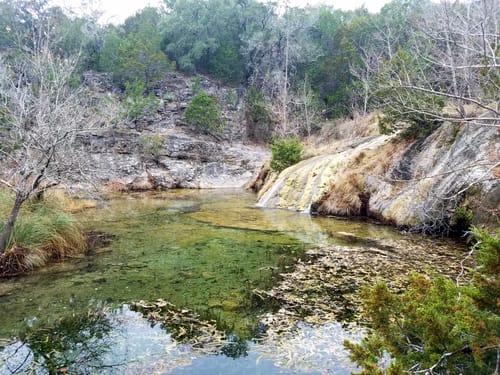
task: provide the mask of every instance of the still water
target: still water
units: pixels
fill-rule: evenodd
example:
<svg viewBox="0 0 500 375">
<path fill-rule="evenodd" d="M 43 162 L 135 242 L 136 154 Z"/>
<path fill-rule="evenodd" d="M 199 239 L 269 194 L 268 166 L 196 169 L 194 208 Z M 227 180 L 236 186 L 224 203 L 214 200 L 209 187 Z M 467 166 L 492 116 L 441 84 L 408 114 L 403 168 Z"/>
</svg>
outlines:
<svg viewBox="0 0 500 375">
<path fill-rule="evenodd" d="M 265 340 L 259 317 L 271 308 L 256 304 L 252 296 L 253 289 L 269 289 L 279 282 L 280 274 L 291 271 L 298 260 L 306 258 L 306 251 L 317 246 L 349 245 L 344 238 L 372 241 L 386 238 L 407 247 L 408 239 L 393 229 L 368 223 L 319 218 L 289 211 L 255 208 L 255 196 L 242 190 L 177 190 L 161 193 L 114 195 L 99 203 L 99 207 L 79 215 L 89 228 L 115 235 L 111 244 L 94 255 L 53 265 L 30 276 L 0 281 L 0 374 L 28 373 L 119 374 L 347 374 L 353 369 L 341 345 L 345 338 L 358 340 L 363 331 L 357 328 L 346 328 L 335 322 L 315 326 L 300 322 L 287 337 L 285 345 Z M 178 340 L 172 325 L 152 322 L 131 306 L 137 301 L 155 301 L 159 299 L 172 303 L 178 311 L 197 313 L 202 321 L 214 321 L 218 331 L 226 333 L 226 344 L 211 352 L 198 347 L 191 341 Z"/>
</svg>

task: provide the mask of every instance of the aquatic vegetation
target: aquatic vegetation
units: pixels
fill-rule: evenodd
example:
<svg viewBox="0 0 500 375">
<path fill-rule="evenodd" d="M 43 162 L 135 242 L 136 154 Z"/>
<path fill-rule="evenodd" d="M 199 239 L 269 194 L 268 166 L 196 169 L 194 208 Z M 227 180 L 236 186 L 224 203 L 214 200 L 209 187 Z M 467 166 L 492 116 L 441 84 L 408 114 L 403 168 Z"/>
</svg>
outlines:
<svg viewBox="0 0 500 375">
<path fill-rule="evenodd" d="M 332 323 L 336 319 L 358 317 L 356 292 L 361 286 L 386 277 L 399 282 L 408 269 L 450 271 L 450 264 L 460 264 L 461 250 L 447 246 L 445 240 L 428 240 L 402 236 L 394 229 L 368 223 L 309 216 L 286 210 L 257 209 L 254 205 L 254 195 L 241 190 L 175 190 L 163 192 L 111 195 L 99 208 L 80 212 L 78 216 L 86 227 L 96 229 L 99 239 L 103 231 L 116 236 L 105 252 L 53 264 L 27 277 L 4 279 L 0 285 L 0 300 L 3 317 L 0 323 L 0 339 L 17 336 L 29 326 L 51 327 L 63 317 L 80 314 L 106 306 L 113 328 L 103 339 L 111 349 L 103 355 L 103 366 L 92 371 L 104 374 L 137 373 L 216 373 L 319 374 L 328 371 L 344 375 L 352 369 L 342 348 L 342 338 L 353 338 L 343 327 Z M 254 290 L 273 292 L 284 291 L 272 306 L 252 295 Z M 130 302 L 142 300 L 153 306 L 146 314 L 131 311 Z M 154 303 L 160 298 L 173 304 L 158 308 Z M 290 321 L 289 325 L 272 325 L 267 316 L 276 321 Z M 158 311 L 158 320 L 146 320 L 149 312 Z M 0 349 L 0 356 L 16 349 L 15 344 L 7 349 Z M 286 289 L 292 282 L 299 286 L 295 291 Z M 105 367 L 121 363 L 118 368 Z M 310 273 L 294 274 L 309 269 Z M 78 373 L 76 363 L 72 373 Z"/>
<path fill-rule="evenodd" d="M 374 240 L 361 238 L 349 233 L 335 233 L 339 246 L 319 246 L 307 251 L 308 261 L 299 261 L 291 272 L 285 273 L 279 283 L 269 290 L 253 289 L 254 298 L 266 304 L 286 306 L 263 323 L 274 331 L 286 331 L 300 320 L 313 324 L 322 324 L 334 321 L 350 322 L 362 320 L 361 302 L 358 294 L 362 288 L 382 279 L 387 280 L 390 289 L 395 291 L 400 290 L 407 285 L 406 275 L 408 268 L 408 264 L 412 264 L 412 268 L 421 272 L 431 273 L 436 271 L 436 265 L 442 262 L 441 254 L 433 254 L 425 252 L 425 247 L 431 245 L 431 239 L 421 239 L 420 247 L 408 241 L 406 248 L 388 239 Z M 447 275 L 456 275 L 460 270 L 459 257 L 455 264 L 441 268 L 440 272 Z"/>
<path fill-rule="evenodd" d="M 204 319 L 198 314 L 185 308 L 181 309 L 170 303 L 161 299 L 153 302 L 138 301 L 131 304 L 132 310 L 141 312 L 152 324 L 161 324 L 162 328 L 169 332 L 173 340 L 178 343 L 186 344 L 194 351 L 198 354 L 225 354 L 234 357 L 238 357 L 246 353 L 245 347 L 245 341 L 238 340 L 236 336 L 227 334 L 217 328 L 217 321 Z"/>
<path fill-rule="evenodd" d="M 364 290 L 362 294 L 366 314 L 370 321 L 373 331 L 359 345 L 347 341 L 346 346 L 351 352 L 351 359 L 363 368 L 359 374 L 382 374 L 386 373 L 395 374 L 428 374 L 455 373 L 476 375 L 497 373 L 500 363 L 500 359 L 498 355 L 500 342 L 500 318 L 498 304 L 500 289 L 499 273 L 500 269 L 500 231 L 490 234 L 483 230 L 474 229 L 474 234 L 478 242 L 471 250 L 470 255 L 474 256 L 477 262 L 476 271 L 467 276 L 460 272 L 455 280 L 450 280 L 440 276 L 428 277 L 421 274 L 415 274 L 410 278 L 408 287 L 401 293 L 392 293 L 385 282 L 381 282 L 370 288 Z M 380 369 L 378 365 L 380 360 L 384 355 L 387 351 L 393 359 L 387 369 Z"/>
</svg>

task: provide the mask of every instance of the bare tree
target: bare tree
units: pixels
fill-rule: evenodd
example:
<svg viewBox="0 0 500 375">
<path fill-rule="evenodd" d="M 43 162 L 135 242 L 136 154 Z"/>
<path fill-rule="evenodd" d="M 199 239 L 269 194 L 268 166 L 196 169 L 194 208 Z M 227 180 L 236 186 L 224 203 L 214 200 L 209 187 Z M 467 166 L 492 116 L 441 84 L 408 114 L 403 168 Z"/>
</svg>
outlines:
<svg viewBox="0 0 500 375">
<path fill-rule="evenodd" d="M 105 127 L 105 123 L 88 94 L 77 82 L 74 75 L 77 59 L 62 59 L 52 54 L 47 44 L 36 50 L 0 63 L 0 183 L 14 193 L 15 201 L 7 221 L 0 236 L 0 254 L 5 253 L 8 241 L 22 205 L 27 199 L 63 182 L 71 180 L 85 173 L 86 168 L 84 144 L 78 141 L 79 136 L 93 129 Z"/>
<path fill-rule="evenodd" d="M 386 64 L 380 80 L 382 89 L 390 95 L 384 95 L 383 105 L 406 117 L 414 115 L 437 121 L 467 122 L 472 124 L 499 127 L 500 112 L 500 3 L 495 0 L 452 2 L 445 0 L 438 4 L 430 4 L 421 19 L 416 22 L 410 51 L 396 53 L 390 63 Z"/>
<path fill-rule="evenodd" d="M 360 46 L 360 64 L 350 63 L 350 73 L 359 80 L 358 87 L 354 89 L 352 93 L 353 99 L 353 108 L 357 103 L 361 103 L 361 112 L 363 116 L 367 115 L 370 101 L 374 93 L 373 86 L 377 75 L 380 71 L 380 63 L 383 58 L 383 52 L 376 48 L 371 48 L 374 46 L 365 46 L 367 47 Z"/>
<path fill-rule="evenodd" d="M 299 129 L 291 122 L 290 113 L 300 93 L 293 92 L 293 84 L 297 79 L 297 72 L 299 65 L 309 63 L 316 60 L 320 54 L 318 47 L 311 40 L 308 31 L 314 23 L 316 15 L 308 13 L 301 9 L 288 7 L 285 3 L 283 14 L 279 15 L 274 13 L 265 18 L 262 29 L 250 36 L 246 36 L 244 54 L 249 62 L 247 67 L 251 73 L 250 84 L 261 89 L 271 104 L 271 111 L 277 124 L 274 131 L 278 136 L 283 138 L 298 134 Z"/>
</svg>

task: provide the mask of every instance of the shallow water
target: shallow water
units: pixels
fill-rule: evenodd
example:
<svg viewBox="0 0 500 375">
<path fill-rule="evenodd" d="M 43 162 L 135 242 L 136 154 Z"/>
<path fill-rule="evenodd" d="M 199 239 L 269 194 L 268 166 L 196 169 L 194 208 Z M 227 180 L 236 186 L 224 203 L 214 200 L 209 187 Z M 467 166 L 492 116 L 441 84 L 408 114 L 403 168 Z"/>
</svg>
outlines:
<svg viewBox="0 0 500 375">
<path fill-rule="evenodd" d="M 71 373 L 248 374 L 324 373 L 343 374 L 352 370 L 341 344 L 345 337 L 359 337 L 359 330 L 346 331 L 336 322 L 318 327 L 299 325 L 283 349 L 279 344 L 252 340 L 258 333 L 258 316 L 266 311 L 253 303 L 250 292 L 254 289 L 269 289 L 279 280 L 279 274 L 291 270 L 297 259 L 305 257 L 305 251 L 318 245 L 362 246 L 365 242 L 372 247 L 387 241 L 406 247 L 409 242 L 422 240 L 405 238 L 393 229 L 369 223 L 311 217 L 290 211 L 260 209 L 255 207 L 254 195 L 241 190 L 177 190 L 159 193 L 116 195 L 101 203 L 101 208 L 85 212 L 82 216 L 88 227 L 117 235 L 110 247 L 95 255 L 54 265 L 27 277 L 0 281 L 0 339 L 8 342 L 0 356 L 0 374 L 24 371 L 35 362 L 44 364 L 37 373 L 43 373 L 52 359 L 39 356 L 41 352 L 55 350 L 49 345 L 39 345 L 29 339 L 60 328 L 63 317 L 74 317 L 69 325 L 73 327 L 76 318 L 76 331 L 67 331 L 67 345 L 58 351 L 75 353 L 75 345 L 83 353 L 80 357 L 58 362 L 57 366 L 69 366 Z M 195 311 L 205 319 L 216 319 L 218 328 L 231 334 L 235 342 L 223 355 L 207 355 L 174 341 L 167 330 L 149 322 L 140 314 L 130 310 L 127 304 L 140 300 L 154 301 L 161 297 L 179 307 Z M 104 321 L 94 322 L 85 311 L 100 311 L 104 308 Z M 454 251 L 434 241 L 433 250 L 447 254 Z M 93 343 L 89 346 L 103 351 L 88 354 L 81 341 Z M 24 341 L 9 341 L 19 335 L 26 337 Z M 46 341 L 63 340 L 51 336 L 47 334 Z M 99 327 L 92 337 L 90 327 Z M 82 323 L 87 334 L 82 336 Z M 31 335 L 23 334 L 28 329 Z"/>
</svg>

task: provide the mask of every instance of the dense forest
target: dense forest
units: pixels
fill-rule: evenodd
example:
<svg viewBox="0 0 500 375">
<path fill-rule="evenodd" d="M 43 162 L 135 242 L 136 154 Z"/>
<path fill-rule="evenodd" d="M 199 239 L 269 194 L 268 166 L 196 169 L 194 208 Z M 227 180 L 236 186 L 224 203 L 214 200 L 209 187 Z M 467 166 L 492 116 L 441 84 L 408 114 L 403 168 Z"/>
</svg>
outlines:
<svg viewBox="0 0 500 375">
<path fill-rule="evenodd" d="M 274 135 L 291 136 L 308 134 L 319 127 L 322 119 L 341 117 L 383 109 L 381 127 L 388 132 L 398 129 L 405 123 L 409 134 L 429 132 L 443 121 L 494 123 L 499 116 L 498 23 L 498 4 L 494 1 L 446 2 L 439 4 L 429 1 L 396 0 L 384 6 L 379 14 L 370 14 L 364 7 L 354 11 L 344 11 L 324 6 L 303 8 L 284 7 L 275 3 L 262 3 L 257 1 L 180 0 L 166 1 L 162 8 L 145 8 L 118 25 L 103 25 L 98 22 L 99 13 L 67 14 L 59 7 L 49 7 L 47 1 L 4 1 L 1 5 L 0 49 L 13 60 L 20 53 L 33 52 L 47 45 L 53 55 L 62 58 L 78 57 L 78 68 L 73 74 L 74 84 L 79 84 L 85 71 L 108 72 L 115 87 L 135 97 L 150 94 L 165 72 L 175 70 L 191 75 L 207 74 L 229 85 L 248 87 L 247 105 L 256 140 L 269 141 Z"/>
<path fill-rule="evenodd" d="M 326 122 L 375 113 L 381 134 L 399 134 L 404 143 L 425 138 L 445 123 L 492 128 L 500 127 L 500 3 L 495 0 L 450 1 L 392 0 L 375 15 L 362 8 L 349 12 L 326 6 L 300 8 L 254 0 L 166 0 L 160 8 L 145 7 L 119 25 L 100 23 L 100 12 L 82 8 L 77 14 L 51 5 L 48 0 L 5 0 L 0 3 L 0 166 L 1 201 L 6 219 L 1 218 L 0 268 L 12 265 L 28 251 L 16 242 L 12 233 L 23 203 L 48 234 L 57 223 L 62 229 L 54 236 L 70 248 L 44 257 L 59 258 L 84 251 L 85 240 L 78 225 L 69 218 L 51 217 L 38 203 L 45 191 L 66 181 L 93 173 L 85 161 L 87 157 L 83 134 L 115 126 L 121 121 L 132 122 L 157 111 L 158 103 L 172 101 L 177 93 L 160 91 L 161 80 L 172 71 L 192 78 L 193 97 L 184 112 L 182 120 L 201 134 L 216 137 L 226 128 L 219 99 L 200 89 L 202 77 L 207 77 L 228 88 L 225 105 L 243 101 L 248 141 L 270 145 L 275 156 L 270 167 L 278 172 L 299 161 L 302 150 L 300 140 L 318 133 Z M 393 293 L 383 282 L 363 294 L 366 315 L 375 330 L 359 344 L 345 343 L 362 374 L 498 374 L 500 364 L 498 282 L 500 244 L 499 235 L 475 228 L 469 234 L 476 239 L 467 258 L 474 258 L 479 266 L 466 270 L 454 280 L 413 275 L 404 293 Z M 153 160 L 164 139 L 152 135 L 145 147 Z M 90 90 L 90 82 L 95 75 L 107 85 L 100 93 Z M 498 150 L 487 164 L 489 174 L 499 173 Z M 388 351 L 394 360 L 386 369 L 378 368 Z M 458 215 L 469 226 L 471 213 L 465 207 Z M 72 241 L 63 240 L 65 230 L 72 237 Z M 23 234 L 34 242 L 31 231 Z M 22 273 L 33 268 L 14 269 Z M 450 136 L 455 141 L 459 130 Z"/>
</svg>

